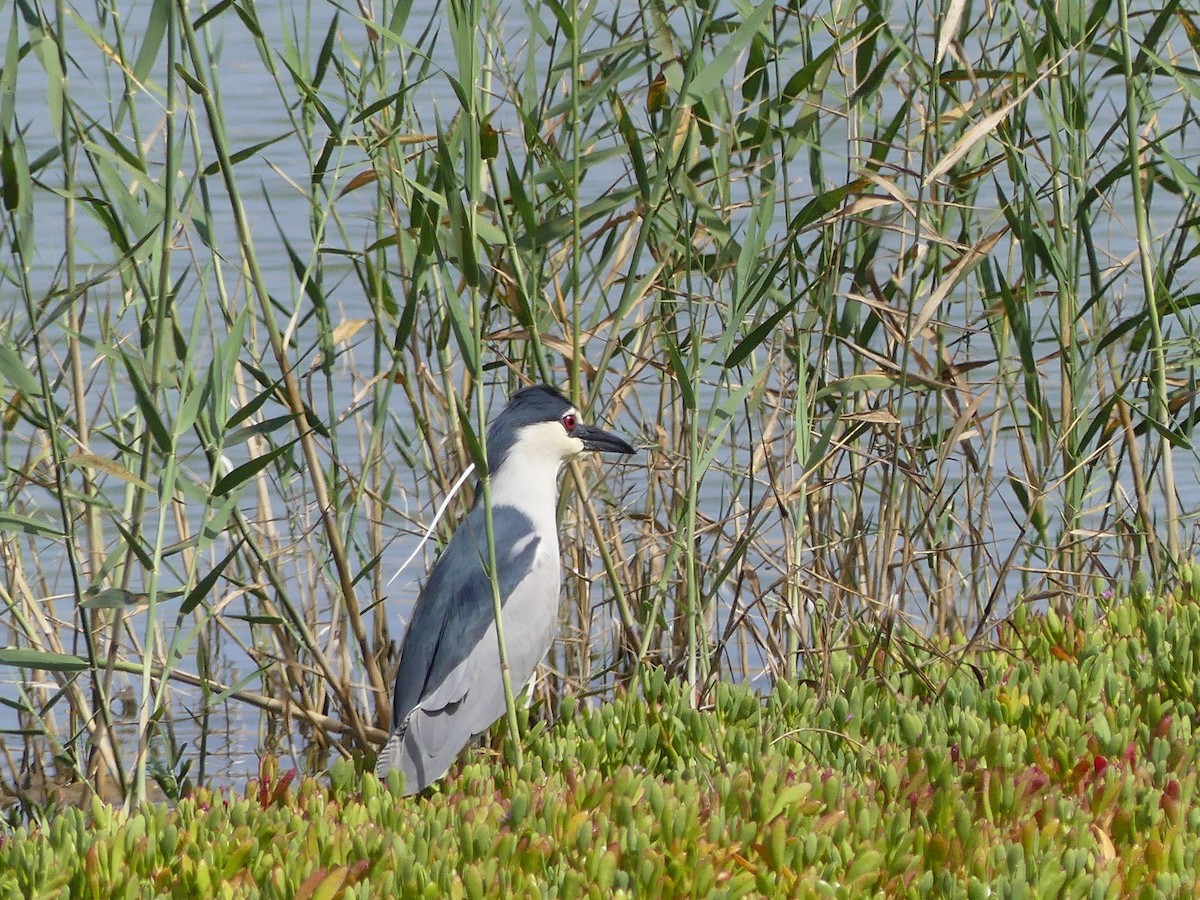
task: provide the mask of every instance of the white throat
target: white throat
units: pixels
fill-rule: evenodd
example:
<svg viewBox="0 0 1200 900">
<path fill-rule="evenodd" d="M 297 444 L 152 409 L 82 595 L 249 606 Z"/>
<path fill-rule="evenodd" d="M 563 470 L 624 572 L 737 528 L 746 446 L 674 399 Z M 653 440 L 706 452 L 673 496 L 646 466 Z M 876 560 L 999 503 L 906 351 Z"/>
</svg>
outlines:
<svg viewBox="0 0 1200 900">
<path fill-rule="evenodd" d="M 491 497 L 493 506 L 505 505 L 514 507 L 529 517 L 540 535 L 557 534 L 556 514 L 558 494 L 558 477 L 564 460 L 582 451 L 582 441 L 570 437 L 558 422 L 551 422 L 526 427 L 512 447 L 498 470 L 491 474 Z"/>
</svg>

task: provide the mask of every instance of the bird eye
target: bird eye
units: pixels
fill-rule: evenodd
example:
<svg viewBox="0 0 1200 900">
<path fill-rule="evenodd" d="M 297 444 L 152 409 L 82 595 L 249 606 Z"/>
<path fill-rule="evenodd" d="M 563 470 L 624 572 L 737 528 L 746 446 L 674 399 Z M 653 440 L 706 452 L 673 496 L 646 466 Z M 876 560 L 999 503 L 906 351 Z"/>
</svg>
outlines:
<svg viewBox="0 0 1200 900">
<path fill-rule="evenodd" d="M 565 430 L 569 433 L 573 431 L 578 423 L 575 415 L 571 413 L 567 413 L 560 420 Z"/>
</svg>

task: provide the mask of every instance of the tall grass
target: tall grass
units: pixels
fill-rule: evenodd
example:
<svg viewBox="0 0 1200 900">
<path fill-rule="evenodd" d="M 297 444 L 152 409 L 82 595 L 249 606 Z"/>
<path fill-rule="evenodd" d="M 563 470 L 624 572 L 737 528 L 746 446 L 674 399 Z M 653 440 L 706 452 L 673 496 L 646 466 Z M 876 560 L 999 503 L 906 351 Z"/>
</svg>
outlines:
<svg viewBox="0 0 1200 900">
<path fill-rule="evenodd" d="M 551 711 L 564 694 L 608 693 L 655 665 L 687 680 L 700 703 L 719 679 L 814 679 L 833 692 L 827 659 L 856 622 L 871 625 L 873 664 L 907 666 L 908 648 L 889 637 L 897 616 L 964 647 L 1022 603 L 1070 605 L 1084 593 L 1169 578 L 1192 551 L 1196 234 L 1196 22 L 1179 6 L 971 4 L 707 5 L 459 2 L 358 7 L 157 1 L 129 9 L 0 2 L 6 34 L 0 84 L 0 369 L 3 427 L 0 437 L 0 663 L 7 674 L 4 787 L 19 794 L 46 773 L 134 799 L 208 776 L 218 713 L 235 706 L 262 714 L 262 739 L 297 754 L 370 753 L 388 725 L 387 681 L 422 564 L 388 581 L 464 467 L 483 464 L 486 420 L 526 380 L 548 381 L 646 448 L 635 463 L 604 470 L 579 463 L 564 478 L 562 635 L 536 691 Z M 460 494 L 435 533 L 442 542 L 471 500 Z"/>
</svg>

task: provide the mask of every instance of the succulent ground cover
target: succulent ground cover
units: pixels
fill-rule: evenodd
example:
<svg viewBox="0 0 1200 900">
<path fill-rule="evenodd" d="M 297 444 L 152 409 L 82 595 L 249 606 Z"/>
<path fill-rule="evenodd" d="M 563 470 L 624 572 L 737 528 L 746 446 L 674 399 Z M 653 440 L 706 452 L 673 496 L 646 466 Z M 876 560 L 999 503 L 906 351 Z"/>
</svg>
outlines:
<svg viewBox="0 0 1200 900">
<path fill-rule="evenodd" d="M 829 670 L 796 683 L 779 683 L 768 697 L 722 682 L 694 709 L 685 688 L 651 671 L 638 691 L 591 709 L 568 701 L 557 724 L 530 727 L 520 771 L 504 755 L 477 751 L 433 792 L 408 800 L 345 761 L 321 777 L 297 777 L 265 759 L 259 778 L 234 791 L 198 790 L 174 806 L 147 805 L 130 814 L 101 803 L 62 809 L 0 838 L 0 896 L 490 896 L 503 893 L 562 896 L 661 895 L 998 896 L 1184 896 L 1200 891 L 1200 807 L 1196 802 L 1196 720 L 1200 689 L 1200 613 L 1186 581 L 1177 596 L 1084 603 L 1070 616 L 1017 614 L 966 655 L 947 641 L 944 654 L 896 628 L 889 645 L 853 640 L 831 657 Z"/>
</svg>

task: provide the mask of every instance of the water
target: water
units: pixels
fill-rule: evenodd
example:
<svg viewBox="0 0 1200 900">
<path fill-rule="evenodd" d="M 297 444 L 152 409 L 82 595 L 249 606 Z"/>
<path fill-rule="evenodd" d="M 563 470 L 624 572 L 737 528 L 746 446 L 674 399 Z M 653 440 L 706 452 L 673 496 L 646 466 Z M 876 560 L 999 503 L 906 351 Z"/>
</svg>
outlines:
<svg viewBox="0 0 1200 900">
<path fill-rule="evenodd" d="M 314 212 L 304 189 L 311 176 L 309 157 L 291 138 L 239 162 L 235 170 L 268 290 L 288 308 L 301 289 L 285 245 L 292 244 L 305 264 L 318 252 L 313 234 Z M 209 733 L 205 775 L 219 781 L 238 782 L 254 770 L 253 750 L 272 742 L 268 720 L 252 707 L 233 700 L 214 705 L 196 688 L 173 687 L 171 713 L 180 740 L 187 744 L 183 758 L 198 759 L 197 745 L 205 728 Z M 218 77 L 233 147 L 249 147 L 290 132 L 292 124 L 245 28 L 227 27 L 234 19 L 225 14 L 214 21 L 214 39 L 221 47 Z M 97 120 L 104 121 L 115 74 L 108 57 L 79 31 L 72 31 L 68 49 L 72 58 L 71 92 L 86 108 L 93 103 Z M 48 86 L 37 65 L 21 66 L 14 109 L 33 160 L 55 147 L 54 124 L 47 115 Z M 62 218 L 53 196 L 39 191 L 31 279 L 33 297 L 43 296 L 62 279 Z M 397 531 L 378 559 L 379 569 L 390 576 L 415 545 L 417 536 L 401 524 L 428 519 L 431 497 L 400 468 L 393 502 Z M 326 233 L 319 241 L 328 263 L 332 250 L 360 251 L 376 240 L 372 216 L 375 193 L 365 190 L 339 195 L 333 190 L 344 231 Z M 454 117 L 459 105 L 445 73 L 457 70 L 443 39 L 429 77 L 413 88 L 423 99 L 425 131 L 432 131 Z M 256 684 L 255 672 L 268 661 L 212 627 L 209 636 L 218 654 L 213 666 L 227 685 Z M 110 239 L 100 223 L 81 209 L 73 240 L 83 279 L 104 275 L 111 265 Z M 334 315 L 347 320 L 374 316 L 351 276 L 350 263 L 326 268 L 326 290 Z M 984 538 L 1002 555 L 1020 534 L 1020 513 L 1012 492 L 1001 478 L 991 502 L 996 513 Z M 428 552 L 387 590 L 393 638 L 397 636 L 429 559 Z M 281 485 L 272 510 L 291 533 L 316 534 L 316 513 Z M 290 3 L 256 3 L 257 15 L 273 46 L 283 47 L 296 31 Z M 100 291 L 90 300 L 83 328 L 87 338 L 102 341 L 105 315 L 121 319 L 125 297 Z M 701 507 L 715 520 L 746 497 L 749 487 L 736 492 L 725 479 L 709 478 L 702 484 Z M 356 383 L 350 371 L 373 372 L 373 361 L 349 351 L 334 381 L 334 408 L 352 409 Z M 630 179 L 620 162 L 598 163 L 583 184 L 582 203 L 588 203 Z M 1113 261 L 1128 258 L 1135 249 L 1126 211 L 1105 218 L 1101 225 Z M 307 602 L 320 604 L 327 586 L 303 566 L 313 542 L 296 548 L 292 587 Z M 333 18 L 332 6 L 315 5 L 300 38 L 310 64 Z M 158 140 L 164 120 L 162 92 L 140 98 L 137 119 L 144 140 Z M 498 29 L 497 46 L 518 55 L 529 30 L 522 11 L 513 8 Z M 238 251 L 228 204 L 216 197 L 214 244 L 228 255 Z M 1200 506 L 1193 457 L 1180 458 L 1182 505 L 1189 512 Z M 437 4 L 414 4 L 406 34 L 414 43 L 428 20 L 447 26 Z M 1021 471 L 1023 459 L 1016 441 L 1008 435 L 1000 440 L 994 469 Z M 201 282 L 191 276 L 178 306 L 185 321 L 200 297 L 216 290 L 212 280 Z M 630 466 L 612 476 L 627 500 L 636 501 L 647 482 Z M 364 51 L 367 31 L 342 14 L 340 38 L 350 51 Z M 522 127 L 499 97 L 493 124 L 503 134 L 517 134 Z M 207 476 L 207 463 L 198 444 L 191 445 L 185 460 L 201 484 Z M 420 445 L 404 410 L 396 408 L 401 434 L 390 438 L 397 445 Z M 70 590 L 63 563 L 46 565 L 56 579 L 47 592 L 62 598 Z M 1167 236 L 1173 227 L 1171 206 L 1159 202 L 1152 228 Z M 120 12 L 127 25 L 150 15 L 150 3 L 126 3 Z M 633 25 L 637 13 L 600 6 L 598 15 L 614 15 L 618 31 Z M 301 758 L 301 743 L 294 734 L 283 734 L 276 748 L 287 757 Z M 902 244 L 885 241 L 881 248 L 881 271 L 896 263 Z M 1137 281 L 1126 276 L 1111 287 L 1137 305 Z M 224 273 L 237 302 L 245 302 L 245 286 L 237 282 L 235 264 Z M 1098 152 L 1096 167 L 1109 168 L 1115 164 L 1116 142 Z M 260 613 L 249 594 L 230 601 L 248 617 Z M 311 340 L 316 324 L 296 321 L 298 345 Z M 642 98 L 630 98 L 629 109 L 640 125 L 647 120 Z M 15 700 L 22 686 L 11 681 L 0 684 L 0 699 Z M 134 635 L 145 634 L 145 616 L 135 612 L 128 621 Z M 184 581 L 184 572 L 160 572 L 165 588 Z M 249 447 L 230 448 L 231 465 L 246 461 Z M 229 550 L 224 538 L 210 550 L 209 565 Z M 0 730 L 18 725 L 10 712 L 0 709 Z M 43 561 L 56 545 L 42 540 L 33 544 Z M 1034 304 L 1029 311 L 1032 321 L 1046 318 L 1049 307 Z M 249 497 L 241 510 L 256 521 L 261 512 Z M 129 400 L 97 397 L 96 403 L 128 408 Z M 114 151 L 111 158 L 123 178 L 135 180 Z M 778 540 L 779 527 L 770 524 L 763 536 L 768 545 Z M 95 381 L 104 391 L 103 362 L 97 354 Z M 1159 115 L 1169 116 L 1183 101 L 1168 99 Z M 185 251 L 175 259 L 179 276 L 189 270 Z M 653 423 L 610 422 L 624 432 Z M 198 508 L 188 508 L 190 531 L 199 528 Z M 787 226 L 781 203 L 773 226 L 780 232 Z M 15 303 L 13 290 L 5 284 L 0 304 Z M 1006 402 L 993 394 L 982 409 L 983 413 Z M 700 552 L 712 553 L 718 541 L 705 536 Z M 1020 573 L 1005 590 L 1006 600 L 1017 594 Z M 799 177 L 793 186 L 803 200 L 810 190 Z M 995 251 L 998 258 L 1021 249 L 1008 243 Z M 834 146 L 845 140 L 835 126 L 827 137 Z M 354 161 L 346 158 L 342 185 L 355 170 Z M 29 335 L 18 320 L 14 329 L 19 343 Z M 1031 177 L 1039 180 L 1037 157 L 1031 152 Z M 207 122 L 194 122 L 202 147 Z M 765 612 L 757 609 L 750 617 L 760 626 L 765 623 Z M 30 492 L 26 500 L 45 503 L 47 495 Z M 713 394 L 702 386 L 701 405 L 712 402 Z M 764 579 L 778 560 L 763 560 Z M 604 31 L 590 31 L 588 41 L 601 41 Z M 1100 119 L 1091 128 L 1102 132 L 1111 124 Z M 161 640 L 169 643 L 177 633 L 168 627 Z M 50 164 L 44 176 L 52 182 L 58 171 Z M 771 488 L 760 483 L 753 487 L 760 497 Z M 178 122 L 191 141 L 191 122 Z M 960 471 L 962 461 L 952 458 L 950 472 Z M 984 192 L 980 201 L 999 203 L 996 197 Z M 1192 162 L 1182 146 L 1176 148 L 1181 159 Z M 179 239 L 195 241 L 194 229 Z M 980 356 L 991 352 L 981 340 Z M 1056 386 L 1046 381 L 1052 400 Z M 65 606 L 57 614 L 69 619 Z M 735 216 L 735 229 L 745 225 Z M 654 409 L 652 394 L 645 405 Z"/>
</svg>

